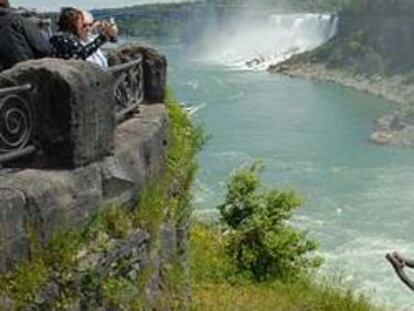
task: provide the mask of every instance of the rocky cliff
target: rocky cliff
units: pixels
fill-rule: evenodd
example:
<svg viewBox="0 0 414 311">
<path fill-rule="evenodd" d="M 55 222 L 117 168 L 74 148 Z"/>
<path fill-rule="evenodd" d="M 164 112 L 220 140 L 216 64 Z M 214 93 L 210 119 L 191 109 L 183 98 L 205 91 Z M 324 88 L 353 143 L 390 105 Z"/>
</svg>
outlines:
<svg viewBox="0 0 414 311">
<path fill-rule="evenodd" d="M 361 1 L 356 5 L 344 10 L 339 13 L 338 33 L 331 42 L 314 52 L 313 56 L 333 67 L 343 67 L 360 73 L 379 74 L 389 76 L 397 74 L 406 74 L 414 70 L 414 19 L 414 3 L 410 1 L 398 0 L 376 1 Z"/>
<path fill-rule="evenodd" d="M 0 205 L 0 310 L 167 310 L 171 302 L 184 308 L 186 293 L 185 285 L 187 225 L 189 220 L 188 193 L 194 171 L 194 157 L 197 147 L 192 125 L 186 116 L 170 98 L 166 98 L 166 59 L 154 50 L 146 47 L 127 47 L 116 50 L 109 60 L 114 65 L 108 72 L 83 61 L 44 60 L 21 63 L 0 75 L 0 135 Z"/>
</svg>

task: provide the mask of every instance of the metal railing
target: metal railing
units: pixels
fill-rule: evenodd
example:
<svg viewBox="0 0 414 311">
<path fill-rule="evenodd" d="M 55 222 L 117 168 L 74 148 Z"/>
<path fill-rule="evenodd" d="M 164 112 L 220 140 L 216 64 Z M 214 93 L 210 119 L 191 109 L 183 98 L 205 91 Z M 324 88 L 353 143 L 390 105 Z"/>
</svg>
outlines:
<svg viewBox="0 0 414 311">
<path fill-rule="evenodd" d="M 23 84 L 25 85 L 2 88 L 0 90 L 0 165 L 5 162 L 12 161 L 35 152 L 35 147 L 31 144 L 33 136 L 34 123 L 33 112 L 29 104 L 30 98 L 30 92 L 32 88 L 30 84 Z"/>
<path fill-rule="evenodd" d="M 111 67 L 109 71 L 114 77 L 116 81 L 115 84 L 116 118 L 117 122 L 121 122 L 139 110 L 139 106 L 144 100 L 144 85 L 143 68 L 142 66 L 143 60 L 142 56 L 129 62 Z"/>
</svg>

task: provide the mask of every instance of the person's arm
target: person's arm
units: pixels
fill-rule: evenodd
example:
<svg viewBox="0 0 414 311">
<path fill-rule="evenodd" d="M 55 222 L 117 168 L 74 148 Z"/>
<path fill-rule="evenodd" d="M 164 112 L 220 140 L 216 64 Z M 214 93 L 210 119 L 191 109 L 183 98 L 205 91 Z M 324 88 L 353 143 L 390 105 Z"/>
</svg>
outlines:
<svg viewBox="0 0 414 311">
<path fill-rule="evenodd" d="M 32 49 L 36 57 L 40 58 L 41 57 L 46 57 L 51 55 L 51 47 L 48 39 L 46 35 L 42 33 L 40 27 L 28 19 L 26 18 L 20 18 L 20 22 L 25 36 L 29 45 Z"/>
</svg>

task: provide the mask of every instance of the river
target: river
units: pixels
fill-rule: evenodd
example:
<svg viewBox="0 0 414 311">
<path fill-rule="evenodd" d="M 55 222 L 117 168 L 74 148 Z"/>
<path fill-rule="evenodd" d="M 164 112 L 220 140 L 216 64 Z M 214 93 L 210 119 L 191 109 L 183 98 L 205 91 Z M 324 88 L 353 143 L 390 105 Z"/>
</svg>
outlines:
<svg viewBox="0 0 414 311">
<path fill-rule="evenodd" d="M 215 218 L 217 214 L 214 208 L 223 198 L 227 177 L 235 168 L 258 159 L 262 160 L 266 167 L 263 177 L 267 184 L 282 189 L 293 189 L 304 197 L 305 203 L 295 214 L 295 223 L 302 228 L 309 230 L 311 236 L 317 239 L 321 245 L 319 253 L 326 260 L 322 272 L 342 279 L 373 298 L 376 303 L 396 305 L 401 311 L 414 306 L 412 293 L 401 284 L 384 257 L 387 251 L 395 249 L 414 257 L 414 241 L 410 236 L 413 231 L 414 173 L 414 150 L 374 145 L 367 141 L 375 119 L 391 109 L 390 104 L 382 99 L 337 85 L 307 80 L 295 79 L 262 71 L 237 70 L 220 62 L 196 60 L 179 47 L 163 49 L 169 59 L 169 82 L 179 99 L 188 105 L 201 107 L 193 117 L 204 125 L 211 138 L 199 156 L 200 169 L 195 188 L 196 214 L 202 218 Z"/>
</svg>

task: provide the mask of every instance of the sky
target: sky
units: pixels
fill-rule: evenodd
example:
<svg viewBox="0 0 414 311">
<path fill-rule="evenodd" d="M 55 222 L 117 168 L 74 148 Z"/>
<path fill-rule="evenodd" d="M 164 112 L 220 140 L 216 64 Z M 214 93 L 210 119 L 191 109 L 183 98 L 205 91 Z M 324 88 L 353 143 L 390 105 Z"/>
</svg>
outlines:
<svg viewBox="0 0 414 311">
<path fill-rule="evenodd" d="M 159 3 L 183 2 L 186 0 L 9 0 L 11 5 L 14 7 L 18 7 L 22 6 L 31 9 L 35 9 L 39 11 L 58 11 L 60 7 L 65 6 L 72 6 L 81 7 L 87 9 L 100 8 L 117 7 L 121 7 L 137 5 L 142 4 Z"/>
</svg>

